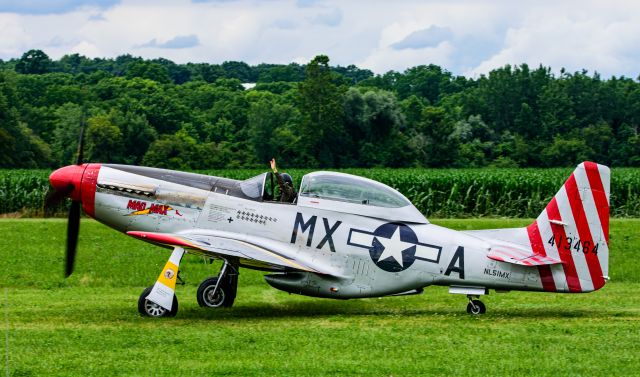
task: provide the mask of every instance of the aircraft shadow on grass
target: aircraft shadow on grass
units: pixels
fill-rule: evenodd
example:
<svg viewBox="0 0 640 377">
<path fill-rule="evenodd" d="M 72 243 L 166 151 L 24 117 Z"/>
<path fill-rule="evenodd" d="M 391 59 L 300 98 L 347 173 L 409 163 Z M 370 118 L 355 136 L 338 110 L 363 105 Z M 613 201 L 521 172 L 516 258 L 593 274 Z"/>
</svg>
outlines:
<svg viewBox="0 0 640 377">
<path fill-rule="evenodd" d="M 330 303 L 326 304 L 320 303 L 299 303 L 301 304 L 271 305 L 258 304 L 247 306 L 240 306 L 230 309 L 218 311 L 204 311 L 200 308 L 192 307 L 183 308 L 177 319 L 206 319 L 220 321 L 231 321 L 236 322 L 241 318 L 254 319 L 308 318 L 334 316 L 340 316 L 346 319 L 350 317 L 398 316 L 406 318 L 435 317 L 441 318 L 448 317 L 452 319 L 461 318 L 476 318 L 462 315 L 454 308 L 450 309 L 446 308 L 433 309 L 427 308 L 416 309 L 402 308 L 376 308 L 366 307 L 348 308 Z M 545 320 L 578 318 L 600 319 L 632 317 L 634 314 L 618 309 L 580 309 L 560 308 L 556 309 L 540 308 L 532 309 L 502 309 L 494 311 L 487 319 L 503 318 L 508 319 L 534 319 Z"/>
</svg>

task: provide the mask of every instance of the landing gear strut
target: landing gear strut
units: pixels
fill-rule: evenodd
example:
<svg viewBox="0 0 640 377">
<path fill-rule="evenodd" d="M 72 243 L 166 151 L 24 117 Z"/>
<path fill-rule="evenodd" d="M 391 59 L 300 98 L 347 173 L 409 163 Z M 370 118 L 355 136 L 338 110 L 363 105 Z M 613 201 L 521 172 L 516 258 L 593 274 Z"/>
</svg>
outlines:
<svg viewBox="0 0 640 377">
<path fill-rule="evenodd" d="M 478 315 L 486 313 L 486 307 L 484 303 L 478 299 L 479 297 L 480 296 L 468 295 L 467 295 L 469 302 L 467 306 L 467 313 L 474 315 Z"/>
<path fill-rule="evenodd" d="M 198 288 L 197 293 L 197 301 L 200 306 L 209 308 L 232 307 L 236 296 L 239 271 L 237 262 L 225 260 L 218 276 L 205 279 Z"/>
<path fill-rule="evenodd" d="M 178 302 L 175 293 L 175 288 L 178 278 L 180 262 L 185 252 L 181 247 L 175 247 L 170 257 L 154 285 L 145 289 L 140 296 L 138 302 L 138 310 L 141 316 L 162 317 L 171 317 L 175 316 L 178 310 Z"/>
</svg>

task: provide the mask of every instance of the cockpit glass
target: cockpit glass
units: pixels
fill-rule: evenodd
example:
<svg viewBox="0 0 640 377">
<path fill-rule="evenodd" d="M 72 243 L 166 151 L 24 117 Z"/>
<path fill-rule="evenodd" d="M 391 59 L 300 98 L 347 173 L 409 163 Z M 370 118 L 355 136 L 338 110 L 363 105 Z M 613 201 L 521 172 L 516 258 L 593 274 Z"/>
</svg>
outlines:
<svg viewBox="0 0 640 377">
<path fill-rule="evenodd" d="M 240 182 L 240 187 L 242 192 L 247 196 L 254 199 L 261 199 L 266 175 L 268 175 L 265 173 L 259 175 Z"/>
<path fill-rule="evenodd" d="M 311 175 L 304 178 L 300 192 L 301 196 L 313 197 L 373 206 L 392 208 L 397 208 L 406 206 L 411 204 L 407 199 L 395 190 L 383 184 L 373 181 L 353 176 L 343 175 L 333 174 L 329 174 Z"/>
</svg>

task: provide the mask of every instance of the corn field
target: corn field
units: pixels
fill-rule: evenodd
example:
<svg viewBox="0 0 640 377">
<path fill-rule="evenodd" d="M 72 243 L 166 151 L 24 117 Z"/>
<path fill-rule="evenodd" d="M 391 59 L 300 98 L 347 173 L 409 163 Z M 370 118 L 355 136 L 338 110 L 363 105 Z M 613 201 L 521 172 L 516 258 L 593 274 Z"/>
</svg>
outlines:
<svg viewBox="0 0 640 377">
<path fill-rule="evenodd" d="M 426 217 L 443 218 L 478 217 L 536 217 L 570 174 L 573 169 L 376 169 L 346 169 L 340 171 L 366 177 L 382 182 L 401 191 Z M 23 216 L 43 216 L 42 203 L 48 189 L 48 170 L 0 170 L 0 214 L 13 214 Z M 613 168 L 612 173 L 611 196 L 611 215 L 615 217 L 640 217 L 640 169 L 628 168 Z M 200 173 L 245 180 L 264 171 L 255 169 L 202 170 Z M 297 188 L 302 176 L 312 170 L 306 169 L 292 169 L 287 171 L 295 178 Z M 66 209 L 62 206 L 54 210 L 59 216 Z"/>
</svg>

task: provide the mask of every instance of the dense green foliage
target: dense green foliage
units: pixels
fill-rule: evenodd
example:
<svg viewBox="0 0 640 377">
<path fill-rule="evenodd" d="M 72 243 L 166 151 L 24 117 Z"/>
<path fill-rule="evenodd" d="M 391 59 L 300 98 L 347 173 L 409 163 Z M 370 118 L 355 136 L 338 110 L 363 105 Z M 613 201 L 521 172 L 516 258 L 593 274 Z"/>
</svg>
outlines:
<svg viewBox="0 0 640 377">
<path fill-rule="evenodd" d="M 328 56 L 318 55 L 307 66 L 263 64 L 252 66 L 242 62 L 176 64 L 166 59 L 143 60 L 126 54 L 113 59 L 91 59 L 75 54 L 53 61 L 42 50 L 30 50 L 21 57 L 0 64 L 0 168 L 55 167 L 72 162 L 84 108 L 87 116 L 87 159 L 92 161 L 150 165 L 159 167 L 199 169 L 265 166 L 272 156 L 288 167 L 533 167 L 570 166 L 587 159 L 614 166 L 640 166 L 640 81 L 622 77 L 603 78 L 585 71 L 555 75 L 547 67 L 506 66 L 474 79 L 456 76 L 436 65 L 424 65 L 380 75 L 355 67 L 330 67 Z M 255 88 L 246 91 L 240 83 L 256 83 Z"/>
<path fill-rule="evenodd" d="M 466 297 L 448 294 L 445 287 L 427 287 L 423 295 L 350 300 L 319 299 L 287 294 L 269 287 L 259 272 L 241 269 L 237 301 L 232 309 L 209 310 L 198 307 L 194 296 L 200 280 L 217 273 L 220 263 L 206 264 L 199 258 L 187 255 L 180 266 L 186 285 L 177 287 L 180 310 L 176 318 L 156 319 L 139 317 L 135 304 L 143 288 L 152 284 L 169 256 L 168 251 L 120 234 L 94 221 L 82 221 L 76 272 L 68 279 L 62 278 L 65 224 L 63 220 L 5 220 L 0 220 L 0 231 L 5 241 L 0 249 L 0 267 L 5 275 L 0 280 L 0 313 L 2 333 L 0 344 L 0 372 L 13 376 L 177 376 L 477 376 L 479 371 L 490 376 L 630 376 L 640 369 L 640 344 L 636 333 L 640 319 L 640 268 L 636 256 L 640 243 L 639 220 L 612 220 L 611 225 L 610 283 L 597 292 L 586 294 L 561 294 L 514 292 L 484 296 L 489 312 L 478 318 L 465 314 Z M 531 220 L 439 220 L 436 224 L 462 229 L 522 226 Z"/>
<path fill-rule="evenodd" d="M 537 169 L 401 169 L 376 168 L 372 169 L 353 168 L 339 170 L 366 177 L 382 182 L 399 190 L 413 202 L 420 211 L 428 217 L 467 217 L 471 216 L 536 217 L 561 186 L 573 169 L 569 168 Z M 4 213 L 21 212 L 28 215 L 40 215 L 44 196 L 49 188 L 48 177 L 50 170 L 0 170 L 0 214 Z M 612 171 L 611 194 L 611 215 L 617 217 L 640 217 L 640 169 L 632 168 L 616 168 Z M 228 169 L 226 170 L 207 170 L 200 173 L 237 179 L 246 179 L 261 173 L 266 169 Z M 303 175 L 312 170 L 306 169 L 291 169 L 287 171 L 294 177 L 296 188 Z"/>
</svg>

